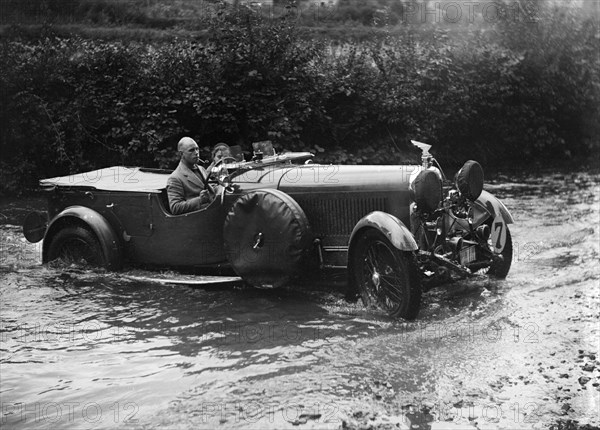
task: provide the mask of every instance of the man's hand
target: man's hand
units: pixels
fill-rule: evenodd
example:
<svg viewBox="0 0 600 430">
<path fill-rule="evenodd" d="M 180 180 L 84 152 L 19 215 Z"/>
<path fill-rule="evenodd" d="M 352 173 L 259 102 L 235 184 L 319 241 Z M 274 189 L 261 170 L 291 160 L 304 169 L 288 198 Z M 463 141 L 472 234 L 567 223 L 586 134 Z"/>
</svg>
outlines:
<svg viewBox="0 0 600 430">
<path fill-rule="evenodd" d="M 214 197 L 216 194 L 217 193 L 215 189 L 212 185 L 207 182 L 206 186 L 206 190 L 211 197 L 211 199 L 214 198 Z"/>
</svg>

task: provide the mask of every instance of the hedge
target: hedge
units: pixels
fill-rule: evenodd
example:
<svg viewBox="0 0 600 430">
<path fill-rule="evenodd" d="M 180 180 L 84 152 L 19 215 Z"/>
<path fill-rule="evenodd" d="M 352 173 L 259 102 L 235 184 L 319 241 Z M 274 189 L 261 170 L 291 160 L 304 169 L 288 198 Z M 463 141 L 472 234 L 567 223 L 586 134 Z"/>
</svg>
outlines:
<svg viewBox="0 0 600 430">
<path fill-rule="evenodd" d="M 213 20 L 207 40 L 182 39 L 148 42 L 107 41 L 57 37 L 49 30 L 45 37 L 33 41 L 13 36 L 0 41 L 0 90 L 2 95 L 0 142 L 0 194 L 13 194 L 36 186 L 38 179 L 116 164 L 173 167 L 176 162 L 175 145 L 182 135 L 195 137 L 207 157 L 209 147 L 221 140 L 250 150 L 252 141 L 271 139 L 278 150 L 311 150 L 324 162 L 357 163 L 394 163 L 406 161 L 412 138 L 433 144 L 437 158 L 451 164 L 474 158 L 488 165 L 553 161 L 598 154 L 600 90 L 599 43 L 594 22 L 569 14 L 552 14 L 536 23 L 499 23 L 491 39 L 487 31 L 470 32 L 464 39 L 439 28 L 415 29 L 411 26 L 370 40 L 334 47 L 311 37 L 289 20 L 266 20 L 253 12 L 222 12 Z"/>
</svg>

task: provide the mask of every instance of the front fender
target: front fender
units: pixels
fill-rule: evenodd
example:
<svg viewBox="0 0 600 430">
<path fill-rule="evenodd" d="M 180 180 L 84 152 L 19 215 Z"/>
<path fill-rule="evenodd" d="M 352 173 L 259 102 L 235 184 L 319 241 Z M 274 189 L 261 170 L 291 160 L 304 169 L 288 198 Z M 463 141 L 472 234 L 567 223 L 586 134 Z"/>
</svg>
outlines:
<svg viewBox="0 0 600 430">
<path fill-rule="evenodd" d="M 387 213 L 379 211 L 375 211 L 370 213 L 361 219 L 355 226 L 350 236 L 349 247 L 351 253 L 355 239 L 360 231 L 366 228 L 375 228 L 387 237 L 396 248 L 402 251 L 414 251 L 418 249 L 417 243 L 409 229 L 396 217 Z"/>
<path fill-rule="evenodd" d="M 476 211 L 474 218 L 474 224 L 479 225 L 489 217 L 496 218 L 500 215 L 506 224 L 510 224 L 514 223 L 514 219 L 506 207 L 501 201 L 491 194 L 484 190 L 474 204 Z"/>
<path fill-rule="evenodd" d="M 67 225 L 79 224 L 89 227 L 98 239 L 108 264 L 107 268 L 110 270 L 118 270 L 123 265 L 123 253 L 121 244 L 116 234 L 106 219 L 100 214 L 92 209 L 82 206 L 69 206 L 61 212 L 53 219 L 48 227 L 44 237 L 43 248 L 43 262 L 47 263 L 47 254 L 50 243 L 55 234 L 62 228 Z"/>
<path fill-rule="evenodd" d="M 489 219 L 492 219 L 491 228 L 491 238 L 494 250 L 498 254 L 502 253 L 507 242 L 508 229 L 507 224 L 514 224 L 514 219 L 504 204 L 498 199 L 487 191 L 483 191 L 474 205 L 473 225 L 476 227 L 484 223 Z"/>
</svg>

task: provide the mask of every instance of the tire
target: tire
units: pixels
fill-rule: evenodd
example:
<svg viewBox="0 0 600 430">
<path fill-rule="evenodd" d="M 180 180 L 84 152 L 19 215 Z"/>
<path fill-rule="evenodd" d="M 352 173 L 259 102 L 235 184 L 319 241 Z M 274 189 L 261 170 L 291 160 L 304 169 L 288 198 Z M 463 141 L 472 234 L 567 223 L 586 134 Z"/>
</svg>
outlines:
<svg viewBox="0 0 600 430">
<path fill-rule="evenodd" d="M 512 239 L 510 231 L 507 225 L 506 228 L 506 240 L 504 248 L 501 254 L 503 258 L 503 261 L 496 262 L 491 265 L 487 273 L 488 275 L 493 276 L 497 278 L 502 279 L 506 278 L 511 266 L 512 260 L 513 249 L 512 248 Z"/>
<path fill-rule="evenodd" d="M 48 261 L 60 259 L 67 263 L 79 263 L 83 262 L 88 265 L 96 267 L 107 267 L 107 261 L 103 253 L 100 245 L 95 235 L 87 229 L 80 226 L 70 226 L 59 231 L 52 239 L 48 249 Z"/>
<path fill-rule="evenodd" d="M 352 279 L 355 282 L 364 304 L 368 307 L 374 306 L 382 309 L 388 313 L 391 317 L 411 320 L 417 317 L 419 311 L 421 298 L 421 286 L 415 259 L 413 253 L 397 250 L 381 232 L 370 228 L 359 235 L 352 251 L 351 262 Z"/>
<path fill-rule="evenodd" d="M 226 218 L 223 229 L 224 247 L 229 262 L 236 273 L 251 285 L 261 288 L 276 288 L 284 285 L 306 269 L 307 257 L 312 244 L 312 237 L 309 223 L 304 212 L 294 199 L 282 191 L 270 189 L 263 189 L 249 192 L 238 199 L 231 208 Z"/>
</svg>

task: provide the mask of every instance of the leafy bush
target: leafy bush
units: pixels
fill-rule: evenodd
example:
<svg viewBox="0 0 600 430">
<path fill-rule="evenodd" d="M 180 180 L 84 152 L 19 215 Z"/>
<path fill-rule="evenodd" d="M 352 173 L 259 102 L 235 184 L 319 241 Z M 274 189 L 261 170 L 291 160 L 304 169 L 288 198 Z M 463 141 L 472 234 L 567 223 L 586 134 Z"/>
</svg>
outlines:
<svg viewBox="0 0 600 430">
<path fill-rule="evenodd" d="M 208 155 L 208 148 L 218 141 L 240 144 L 248 151 L 253 141 L 272 140 L 278 150 L 312 150 L 325 162 L 362 163 L 396 163 L 410 159 L 410 138 L 432 143 L 439 159 L 456 164 L 473 157 L 488 165 L 532 161 L 556 161 L 598 153 L 600 90 L 599 44 L 594 23 L 569 14 L 548 11 L 548 16 L 534 25 L 511 22 L 500 23 L 492 40 L 486 31 L 470 32 L 467 37 L 458 37 L 447 29 L 408 26 L 390 31 L 383 29 L 367 40 L 329 46 L 310 37 L 289 18 L 267 19 L 247 9 L 216 8 L 206 39 L 180 39 L 147 43 L 56 38 L 48 27 L 43 38 L 33 41 L 15 35 L 0 42 L 0 90 L 3 102 L 0 108 L 1 193 L 14 193 L 36 185 L 38 179 L 117 164 L 174 167 L 176 142 L 183 135 L 193 136 Z"/>
</svg>

